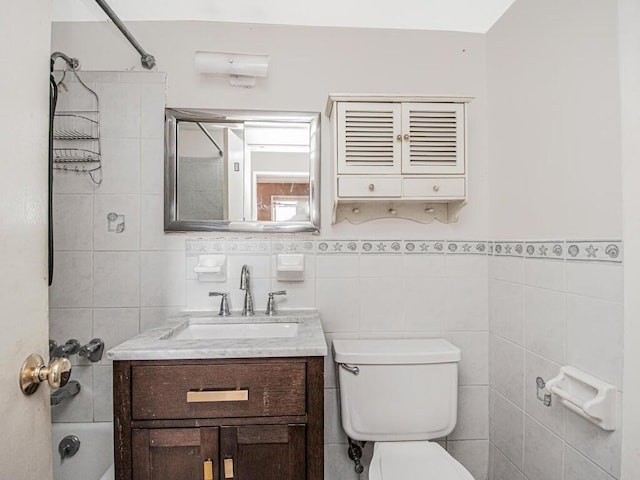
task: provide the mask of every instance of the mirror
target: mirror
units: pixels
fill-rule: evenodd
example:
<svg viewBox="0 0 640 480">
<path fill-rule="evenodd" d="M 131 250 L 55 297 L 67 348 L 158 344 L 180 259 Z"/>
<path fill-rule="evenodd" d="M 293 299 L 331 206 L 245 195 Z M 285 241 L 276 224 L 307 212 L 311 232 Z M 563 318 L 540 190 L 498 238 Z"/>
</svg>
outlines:
<svg viewBox="0 0 640 480">
<path fill-rule="evenodd" d="M 320 113 L 199 109 L 166 109 L 165 113 L 165 231 L 229 231 L 290 233 L 295 232 L 318 232 L 320 215 Z"/>
</svg>

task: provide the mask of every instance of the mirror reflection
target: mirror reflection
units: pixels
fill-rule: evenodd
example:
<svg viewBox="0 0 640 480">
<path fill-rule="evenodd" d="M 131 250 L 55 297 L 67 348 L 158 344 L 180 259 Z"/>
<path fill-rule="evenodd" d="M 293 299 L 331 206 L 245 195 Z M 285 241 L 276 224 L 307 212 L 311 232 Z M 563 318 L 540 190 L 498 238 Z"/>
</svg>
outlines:
<svg viewBox="0 0 640 480">
<path fill-rule="evenodd" d="M 319 209 L 319 114 L 301 113 L 166 109 L 165 231 L 200 231 L 205 230 L 294 232 L 299 231 L 318 231 Z"/>
</svg>

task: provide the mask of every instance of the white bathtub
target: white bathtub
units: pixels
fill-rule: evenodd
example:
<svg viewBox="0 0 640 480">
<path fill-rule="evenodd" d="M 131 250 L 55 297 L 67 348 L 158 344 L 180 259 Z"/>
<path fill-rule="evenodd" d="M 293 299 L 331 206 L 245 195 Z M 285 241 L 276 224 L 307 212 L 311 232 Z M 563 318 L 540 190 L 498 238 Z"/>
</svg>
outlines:
<svg viewBox="0 0 640 480">
<path fill-rule="evenodd" d="M 52 423 L 53 474 L 53 480 L 113 480 L 114 476 L 113 469 L 113 431 L 111 422 L 104 422 L 100 423 Z M 60 440 L 70 434 L 76 435 L 81 443 L 79 451 L 72 457 L 67 457 L 61 463 L 58 447 Z"/>
</svg>

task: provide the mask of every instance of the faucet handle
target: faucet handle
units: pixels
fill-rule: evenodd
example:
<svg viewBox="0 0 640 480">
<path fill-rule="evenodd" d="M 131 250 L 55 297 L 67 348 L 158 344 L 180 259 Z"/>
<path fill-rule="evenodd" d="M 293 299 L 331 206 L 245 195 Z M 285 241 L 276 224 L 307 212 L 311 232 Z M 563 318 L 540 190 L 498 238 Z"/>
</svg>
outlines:
<svg viewBox="0 0 640 480">
<path fill-rule="evenodd" d="M 229 304 L 228 299 L 228 294 L 223 292 L 209 292 L 209 297 L 216 296 L 222 296 L 220 305 L 219 314 L 221 316 L 229 316 L 230 314 Z"/>
<path fill-rule="evenodd" d="M 277 295 L 286 295 L 286 290 L 279 290 L 281 291 L 269 292 L 268 295 L 268 299 L 266 311 L 265 313 L 268 315 L 275 315 L 276 313 L 274 296 Z"/>
</svg>

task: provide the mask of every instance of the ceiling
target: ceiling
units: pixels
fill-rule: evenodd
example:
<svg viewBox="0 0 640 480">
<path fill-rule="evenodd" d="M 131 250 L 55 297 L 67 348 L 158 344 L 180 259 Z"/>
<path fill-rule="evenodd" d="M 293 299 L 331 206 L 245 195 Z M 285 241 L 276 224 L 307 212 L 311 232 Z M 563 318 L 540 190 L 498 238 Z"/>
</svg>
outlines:
<svg viewBox="0 0 640 480">
<path fill-rule="evenodd" d="M 297 0 L 106 0 L 112 8 L 124 21 L 155 21 L 188 20 L 295 25 L 432 30 L 441 30 L 486 33 L 515 0 L 317 0 L 313 2 Z M 53 0 L 54 10 L 54 21 L 105 21 L 107 17 L 93 0 Z"/>
</svg>

